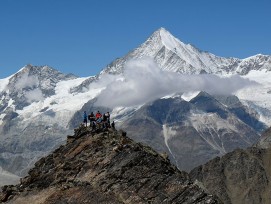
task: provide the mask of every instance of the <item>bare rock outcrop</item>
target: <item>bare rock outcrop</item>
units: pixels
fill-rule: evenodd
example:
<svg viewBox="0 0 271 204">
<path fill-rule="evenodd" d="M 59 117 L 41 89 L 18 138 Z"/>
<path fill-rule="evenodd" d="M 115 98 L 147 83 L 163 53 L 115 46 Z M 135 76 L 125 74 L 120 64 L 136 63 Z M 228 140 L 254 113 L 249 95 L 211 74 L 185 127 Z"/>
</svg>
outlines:
<svg viewBox="0 0 271 204">
<path fill-rule="evenodd" d="M 191 178 L 200 182 L 207 188 L 209 193 L 216 195 L 221 199 L 224 204 L 270 204 L 271 198 L 271 148 L 265 149 L 261 149 L 254 147 L 252 147 L 245 150 L 242 149 L 238 149 L 221 157 L 218 157 L 192 170 L 190 173 Z"/>
<path fill-rule="evenodd" d="M 76 130 L 74 135 L 67 138 L 67 144 L 61 146 L 48 156 L 40 159 L 30 171 L 28 176 L 22 179 L 20 184 L 13 186 L 5 186 L 2 188 L 1 201 L 11 203 L 45 203 L 43 204 L 55 203 L 150 203 L 221 203 L 217 198 L 207 193 L 200 187 L 191 181 L 187 173 L 179 171 L 175 166 L 171 165 L 168 159 L 157 153 L 149 147 L 143 145 L 135 142 L 129 138 L 121 131 L 112 131 L 97 133 L 91 133 L 88 128 L 82 127 Z"/>
</svg>

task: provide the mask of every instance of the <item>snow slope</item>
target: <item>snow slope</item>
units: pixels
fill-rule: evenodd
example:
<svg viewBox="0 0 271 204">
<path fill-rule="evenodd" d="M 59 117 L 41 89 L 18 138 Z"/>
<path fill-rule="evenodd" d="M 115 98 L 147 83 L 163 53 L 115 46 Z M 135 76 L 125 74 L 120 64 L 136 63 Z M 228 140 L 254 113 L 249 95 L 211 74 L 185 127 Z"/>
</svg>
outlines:
<svg viewBox="0 0 271 204">
<path fill-rule="evenodd" d="M 271 98 L 271 72 L 264 69 L 262 70 L 253 70 L 243 77 L 257 82 L 259 84 L 254 86 L 253 86 L 242 89 L 236 92 L 236 96 L 241 99 L 243 103 L 255 110 L 260 114 L 260 120 L 267 124 L 269 126 L 271 126 L 271 102 L 270 104 Z"/>
</svg>

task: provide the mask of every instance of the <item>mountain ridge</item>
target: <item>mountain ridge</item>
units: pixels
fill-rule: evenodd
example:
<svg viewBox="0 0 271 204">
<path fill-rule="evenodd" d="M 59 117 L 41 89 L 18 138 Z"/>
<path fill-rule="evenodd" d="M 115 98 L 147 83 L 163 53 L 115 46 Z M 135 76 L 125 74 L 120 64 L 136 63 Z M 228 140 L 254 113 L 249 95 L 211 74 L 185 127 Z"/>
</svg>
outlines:
<svg viewBox="0 0 271 204">
<path fill-rule="evenodd" d="M 221 157 L 217 157 L 209 161 L 205 164 L 199 166 L 192 170 L 189 174 L 193 179 L 202 182 L 209 192 L 219 197 L 224 204 L 250 204 L 254 203 L 261 204 L 269 204 L 271 197 L 270 183 L 271 173 L 271 167 L 270 163 L 271 149 L 270 142 L 271 134 L 271 130 L 269 127 L 268 130 L 263 133 L 263 138 L 269 140 L 269 145 L 260 143 L 253 147 L 250 147 L 246 149 L 237 149 L 228 153 Z"/>
<path fill-rule="evenodd" d="M 63 145 L 47 156 L 35 163 L 35 167 L 29 171 L 29 175 L 22 179 L 20 184 L 13 186 L 5 186 L 2 188 L 1 199 L 2 203 L 8 201 L 14 203 L 54 203 L 58 202 L 73 203 L 181 203 L 211 203 L 209 204 L 221 203 L 216 198 L 206 192 L 200 187 L 190 181 L 187 173 L 179 171 L 176 167 L 172 166 L 167 158 L 160 155 L 150 148 L 134 141 L 127 137 L 125 132 L 111 131 L 99 133 L 91 133 L 88 128 L 82 126 L 75 130 L 74 136 L 68 136 L 66 145 Z"/>
<path fill-rule="evenodd" d="M 213 73 L 214 74 L 228 74 L 228 73 L 245 75 L 252 69 L 250 67 L 257 70 L 267 68 L 270 72 L 271 56 L 258 54 L 244 59 L 240 59 L 232 57 L 228 58 L 220 57 L 206 51 L 202 51 L 190 44 L 186 44 L 177 39 L 164 28 L 161 28 L 156 31 L 142 44 L 137 48 L 136 48 L 123 57 L 119 58 L 108 65 L 102 70 L 100 74 L 110 73 L 111 74 L 118 74 L 122 73 L 126 63 L 130 59 L 139 59 L 143 56 L 148 56 L 153 58 L 160 68 L 164 70 L 187 74 Z"/>
</svg>

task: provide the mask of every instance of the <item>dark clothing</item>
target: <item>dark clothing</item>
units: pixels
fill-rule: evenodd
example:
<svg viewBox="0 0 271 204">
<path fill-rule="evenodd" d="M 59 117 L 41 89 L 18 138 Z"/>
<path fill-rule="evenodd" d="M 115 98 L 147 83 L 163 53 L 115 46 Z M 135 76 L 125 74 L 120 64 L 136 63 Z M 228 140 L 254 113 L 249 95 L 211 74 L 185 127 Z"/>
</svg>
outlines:
<svg viewBox="0 0 271 204">
<path fill-rule="evenodd" d="M 84 111 L 84 112 L 83 119 L 83 123 L 85 123 L 87 127 L 87 115 L 86 111 Z"/>
<path fill-rule="evenodd" d="M 115 125 L 114 120 L 111 124 L 112 129 L 115 129 Z"/>
<path fill-rule="evenodd" d="M 89 120 L 91 121 L 95 121 L 95 116 L 92 111 L 91 113 L 88 117 Z"/>
</svg>

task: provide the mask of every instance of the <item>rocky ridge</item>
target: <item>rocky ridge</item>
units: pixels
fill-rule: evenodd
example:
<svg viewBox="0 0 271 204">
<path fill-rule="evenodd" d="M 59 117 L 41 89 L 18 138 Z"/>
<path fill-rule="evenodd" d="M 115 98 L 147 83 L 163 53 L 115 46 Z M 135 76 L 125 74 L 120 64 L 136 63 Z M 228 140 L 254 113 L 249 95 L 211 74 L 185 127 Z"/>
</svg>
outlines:
<svg viewBox="0 0 271 204">
<path fill-rule="evenodd" d="M 256 147 L 260 148 L 267 149 L 271 147 L 271 128 L 270 128 L 266 130 L 265 130 L 262 135 L 259 141 L 256 145 Z"/>
<path fill-rule="evenodd" d="M 186 172 L 179 171 L 175 166 L 171 165 L 167 157 L 157 153 L 149 147 L 143 145 L 135 142 L 127 137 L 125 132 L 108 130 L 107 132 L 93 133 L 87 128 L 82 126 L 75 130 L 75 135 L 67 137 L 67 144 L 61 146 L 49 155 L 39 160 L 29 172 L 29 175 L 21 180 L 21 183 L 15 186 L 6 186 L 2 187 L 1 202 L 16 203 L 105 203 L 221 203 L 216 198 L 207 193 L 200 187 L 192 182 Z"/>
<path fill-rule="evenodd" d="M 221 157 L 217 157 L 203 165 L 197 167 L 190 172 L 190 175 L 192 179 L 200 181 L 208 190 L 211 193 L 218 196 L 224 204 L 251 204 L 255 203 L 260 204 L 269 204 L 271 199 L 271 183 L 270 185 L 271 177 L 271 146 L 267 147 L 265 143 L 264 149 L 259 145 L 256 147 L 251 147 L 247 149 L 237 149 Z M 269 138 L 270 142 L 271 133 L 270 129 L 263 134 L 265 139 Z"/>
</svg>

